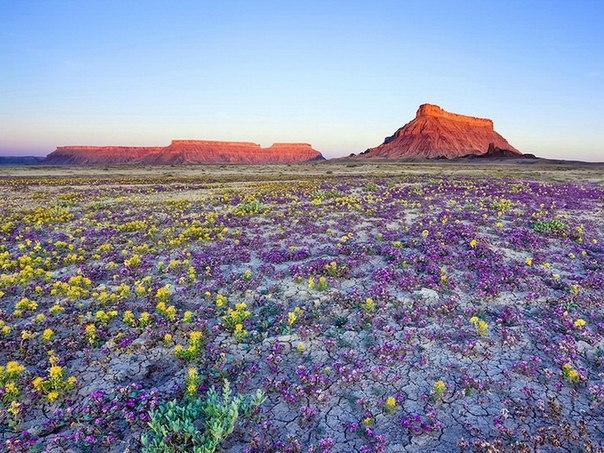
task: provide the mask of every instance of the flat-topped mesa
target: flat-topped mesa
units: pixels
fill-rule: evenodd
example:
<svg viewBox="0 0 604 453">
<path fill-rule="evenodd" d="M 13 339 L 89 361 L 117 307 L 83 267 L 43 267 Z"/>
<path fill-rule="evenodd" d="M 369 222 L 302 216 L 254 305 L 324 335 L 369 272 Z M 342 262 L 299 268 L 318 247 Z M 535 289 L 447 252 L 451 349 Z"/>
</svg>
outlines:
<svg viewBox="0 0 604 453">
<path fill-rule="evenodd" d="M 492 120 L 448 112 L 436 105 L 428 104 L 419 105 L 415 118 L 397 130 L 392 136 L 386 137 L 383 143 L 375 148 L 371 148 L 362 153 L 359 157 L 387 159 L 434 159 L 443 158 L 450 159 L 473 155 L 479 156 L 486 154 L 490 146 L 508 152 L 501 154 L 509 157 L 523 155 L 506 141 L 506 139 L 495 131 Z"/>
<path fill-rule="evenodd" d="M 147 155 L 160 152 L 164 147 L 113 146 L 98 146 L 78 145 L 76 146 L 62 146 L 58 147 L 44 159 L 44 164 L 59 165 L 82 165 L 109 164 L 122 164 L 135 163 Z"/>
<path fill-rule="evenodd" d="M 285 143 L 276 143 L 272 144 L 269 148 L 282 148 L 301 149 L 312 149 L 312 145 L 307 143 L 287 143 L 283 142 Z"/>
<path fill-rule="evenodd" d="M 489 119 L 470 116 L 449 112 L 446 111 L 437 105 L 429 104 L 421 104 L 416 113 L 416 119 L 422 117 L 426 116 L 446 119 L 452 121 L 462 122 L 471 126 L 494 128 L 493 121 Z"/>
<path fill-rule="evenodd" d="M 260 145 L 252 142 L 241 142 L 227 141 L 205 140 L 176 139 L 178 140 L 172 140 L 170 146 L 210 146 L 231 147 L 256 148 L 260 148 Z"/>
<path fill-rule="evenodd" d="M 160 153 L 144 160 L 148 163 L 266 163 L 299 162 L 318 160 L 323 160 L 323 156 L 308 144 L 292 143 L 276 143 L 266 149 L 257 144 L 249 142 L 228 142 L 201 140 L 173 140 L 171 144 Z"/>
<path fill-rule="evenodd" d="M 61 146 L 47 156 L 44 163 L 61 165 L 66 164 L 92 165 L 97 164 L 125 164 L 132 163 L 155 164 L 163 164 L 184 163 L 188 164 L 205 163 L 263 163 L 304 162 L 318 160 L 324 160 L 323 156 L 309 144 L 303 143 L 276 143 L 266 149 L 257 144 L 250 142 L 240 142 L 201 140 L 172 140 L 169 146 L 163 147 L 98 146 Z"/>
<path fill-rule="evenodd" d="M 285 155 L 298 155 L 307 156 L 312 158 L 317 157 L 317 151 L 313 149 L 311 145 L 306 143 L 273 143 L 270 147 L 266 148 L 262 148 L 262 150 L 272 153 L 277 153 Z"/>
</svg>

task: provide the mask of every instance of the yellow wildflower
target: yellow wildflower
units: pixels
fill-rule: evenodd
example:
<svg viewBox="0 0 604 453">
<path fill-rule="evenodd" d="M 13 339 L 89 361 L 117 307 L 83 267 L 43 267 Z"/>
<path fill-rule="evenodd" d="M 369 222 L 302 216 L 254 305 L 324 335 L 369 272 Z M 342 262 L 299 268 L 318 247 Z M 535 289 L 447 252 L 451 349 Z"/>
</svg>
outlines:
<svg viewBox="0 0 604 453">
<path fill-rule="evenodd" d="M 32 332 L 31 332 L 27 330 L 23 330 L 21 333 L 21 336 L 22 340 L 26 340 L 32 337 L 33 336 Z"/>
<path fill-rule="evenodd" d="M 573 323 L 575 327 L 580 328 L 584 327 L 586 325 L 586 321 L 584 319 L 580 318 L 576 320 L 575 319 L 574 323 Z"/>
<path fill-rule="evenodd" d="M 142 312 L 139 317 L 139 322 L 142 327 L 144 327 L 150 324 L 151 320 L 151 315 L 147 312 Z"/>
<path fill-rule="evenodd" d="M 52 379 L 61 379 L 63 375 L 63 370 L 61 366 L 55 365 L 50 368 L 49 373 L 49 377 Z"/>
<path fill-rule="evenodd" d="M 42 390 L 42 387 L 44 383 L 44 379 L 41 377 L 36 377 L 32 382 L 32 384 L 35 390 L 40 391 Z"/>
<path fill-rule="evenodd" d="M 373 299 L 371 298 L 367 298 L 364 303 L 361 304 L 362 309 L 367 313 L 371 313 L 375 311 L 376 307 L 376 305 Z"/>
<path fill-rule="evenodd" d="M 5 384 L 5 395 L 9 397 L 10 398 L 14 398 L 19 395 L 19 390 L 16 383 L 11 381 Z"/>
<path fill-rule="evenodd" d="M 384 404 L 384 406 L 388 412 L 392 411 L 396 408 L 397 404 L 397 401 L 395 397 L 391 396 L 389 396 L 386 400 Z"/>
<path fill-rule="evenodd" d="M 216 307 L 220 308 L 220 307 L 224 306 L 227 302 L 227 297 L 221 294 L 217 294 L 216 297 L 215 301 Z"/>
<path fill-rule="evenodd" d="M 18 375 L 24 371 L 25 371 L 25 367 L 17 362 L 18 361 L 9 361 L 6 365 L 5 371 L 6 373 L 15 376 L 13 375 Z"/>
<path fill-rule="evenodd" d="M 20 408 L 21 404 L 16 401 L 12 401 L 9 408 L 6 410 L 14 417 L 16 417 L 20 412 Z"/>
<path fill-rule="evenodd" d="M 54 336 L 54 332 L 52 329 L 48 328 L 44 330 L 42 334 L 42 340 L 46 342 L 50 341 L 50 339 Z"/>
<path fill-rule="evenodd" d="M 442 399 L 443 394 L 445 391 L 447 387 L 444 381 L 440 380 L 439 380 L 434 383 L 433 388 L 435 399 L 439 400 Z"/>
</svg>

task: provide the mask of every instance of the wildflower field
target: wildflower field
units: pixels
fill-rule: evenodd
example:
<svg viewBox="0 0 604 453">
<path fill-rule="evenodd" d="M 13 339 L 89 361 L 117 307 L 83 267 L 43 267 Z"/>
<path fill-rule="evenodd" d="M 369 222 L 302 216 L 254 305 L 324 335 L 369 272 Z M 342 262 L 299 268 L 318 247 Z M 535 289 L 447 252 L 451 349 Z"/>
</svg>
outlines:
<svg viewBox="0 0 604 453">
<path fill-rule="evenodd" d="M 601 179 L 531 177 L 527 172 L 407 172 L 393 165 L 379 171 L 338 172 L 319 165 L 281 174 L 278 168 L 257 173 L 180 175 L 177 167 L 162 175 L 52 174 L 0 178 L 1 205 L 0 244 L 0 451 L 101 451 L 368 452 L 439 451 L 597 451 L 604 442 L 604 186 Z"/>
</svg>

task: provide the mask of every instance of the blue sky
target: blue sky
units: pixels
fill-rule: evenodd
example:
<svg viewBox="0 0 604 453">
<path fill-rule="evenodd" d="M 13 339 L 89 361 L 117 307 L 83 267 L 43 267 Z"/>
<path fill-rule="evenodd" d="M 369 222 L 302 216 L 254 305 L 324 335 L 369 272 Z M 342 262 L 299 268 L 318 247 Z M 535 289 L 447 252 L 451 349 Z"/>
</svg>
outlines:
<svg viewBox="0 0 604 453">
<path fill-rule="evenodd" d="M 427 1 L 241 1 L 111 1 L 57 1 L 0 0 L 0 154 L 47 154 L 59 145 L 163 145 L 176 138 L 252 141 L 267 146 L 274 142 L 309 142 L 327 157 L 339 157 L 380 144 L 382 139 L 413 118 L 418 105 L 428 102 L 458 113 L 492 118 L 497 131 L 518 149 L 545 157 L 604 161 L 604 1 Z"/>
</svg>

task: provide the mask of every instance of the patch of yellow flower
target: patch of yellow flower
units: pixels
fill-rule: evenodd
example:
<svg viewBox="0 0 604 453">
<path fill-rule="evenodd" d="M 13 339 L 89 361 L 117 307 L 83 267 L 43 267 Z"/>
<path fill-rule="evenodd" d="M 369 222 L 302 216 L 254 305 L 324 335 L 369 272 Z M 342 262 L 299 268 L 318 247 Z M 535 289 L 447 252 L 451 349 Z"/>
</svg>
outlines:
<svg viewBox="0 0 604 453">
<path fill-rule="evenodd" d="M 58 365 L 59 360 L 52 350 L 49 353 L 50 369 L 49 367 L 47 378 L 44 378 L 39 376 L 33 379 L 32 384 L 35 390 L 44 394 L 46 398 L 49 402 L 53 402 L 59 398 L 63 394 L 73 389 L 77 381 L 76 376 L 71 376 L 67 378 L 64 377 L 64 371 L 62 366 Z"/>
<path fill-rule="evenodd" d="M 235 334 L 235 336 L 239 339 L 246 335 L 247 333 L 243 327 L 243 323 L 251 316 L 251 312 L 247 309 L 247 304 L 243 302 L 239 303 L 236 303 L 234 308 L 228 308 L 226 314 L 222 318 L 224 322 L 226 328 Z"/>
<path fill-rule="evenodd" d="M 289 312 L 288 313 L 288 325 L 291 326 L 295 323 L 298 318 L 303 314 L 303 310 L 300 307 L 296 306 L 293 311 Z"/>
<path fill-rule="evenodd" d="M 376 304 L 372 298 L 367 298 L 361 305 L 361 307 L 365 313 L 372 313 L 374 312 L 376 308 Z"/>
<path fill-rule="evenodd" d="M 487 322 L 481 319 L 476 316 L 471 316 L 470 321 L 475 327 L 476 333 L 481 336 L 486 336 L 488 333 L 488 326 Z"/>
<path fill-rule="evenodd" d="M 136 320 L 135 316 L 131 310 L 125 310 L 122 318 L 123 322 L 132 327 L 136 326 Z"/>
<path fill-rule="evenodd" d="M 395 410 L 397 406 L 397 401 L 395 397 L 391 396 L 390 396 L 385 400 L 384 404 L 384 408 L 385 408 L 387 412 L 391 412 Z"/>
<path fill-rule="evenodd" d="M 581 382 L 582 379 L 578 371 L 574 368 L 572 366 L 570 363 L 565 363 L 562 367 L 562 371 L 563 375 L 567 381 L 568 382 L 572 384 Z"/>
<path fill-rule="evenodd" d="M 584 319 L 580 318 L 576 319 L 573 324 L 575 326 L 573 327 L 579 328 L 579 329 L 584 327 L 586 325 L 586 321 Z"/>
<path fill-rule="evenodd" d="M 97 341 L 98 337 L 96 326 L 92 323 L 85 325 L 85 331 L 84 335 L 89 344 L 92 345 Z"/>
<path fill-rule="evenodd" d="M 202 337 L 203 335 L 201 331 L 192 331 L 189 335 L 189 339 L 188 344 L 185 348 L 182 344 L 177 344 L 174 349 L 175 355 L 179 358 L 187 360 L 191 360 L 195 358 L 201 351 L 203 345 L 203 341 Z"/>
<path fill-rule="evenodd" d="M 158 301 L 160 302 L 164 302 L 164 303 L 169 301 L 171 297 L 173 292 L 173 288 L 171 284 L 167 284 L 162 287 L 158 289 L 155 296 Z"/>
<path fill-rule="evenodd" d="M 115 310 L 110 311 L 98 310 L 95 314 L 95 319 L 102 324 L 108 324 L 110 320 L 118 315 L 118 312 Z"/>
<path fill-rule="evenodd" d="M 200 380 L 199 374 L 197 368 L 191 368 L 188 369 L 187 375 L 185 379 L 186 389 L 186 394 L 189 396 L 194 396 L 197 392 L 199 386 Z"/>
<path fill-rule="evenodd" d="M 227 297 L 219 293 L 216 296 L 215 301 L 216 307 L 220 308 L 227 304 Z"/>
<path fill-rule="evenodd" d="M 437 400 L 441 400 L 443 395 L 447 388 L 447 387 L 444 381 L 440 380 L 439 380 L 434 383 L 433 387 L 434 397 Z"/>
<path fill-rule="evenodd" d="M 156 311 L 167 319 L 171 321 L 175 320 L 177 312 L 176 306 L 172 305 L 167 305 L 162 299 L 156 306 Z"/>
<path fill-rule="evenodd" d="M 51 340 L 55 333 L 54 332 L 51 328 L 48 328 L 44 330 L 41 336 L 42 341 L 47 342 L 48 342 Z"/>
</svg>

